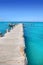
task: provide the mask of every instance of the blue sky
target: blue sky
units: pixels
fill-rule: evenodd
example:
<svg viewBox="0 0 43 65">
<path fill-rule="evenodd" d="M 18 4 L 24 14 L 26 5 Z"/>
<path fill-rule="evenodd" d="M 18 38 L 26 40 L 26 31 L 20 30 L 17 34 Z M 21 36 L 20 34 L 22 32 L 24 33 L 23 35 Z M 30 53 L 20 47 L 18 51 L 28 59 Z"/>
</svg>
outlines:
<svg viewBox="0 0 43 65">
<path fill-rule="evenodd" d="M 43 21 L 43 0 L 0 0 L 0 21 Z"/>
</svg>

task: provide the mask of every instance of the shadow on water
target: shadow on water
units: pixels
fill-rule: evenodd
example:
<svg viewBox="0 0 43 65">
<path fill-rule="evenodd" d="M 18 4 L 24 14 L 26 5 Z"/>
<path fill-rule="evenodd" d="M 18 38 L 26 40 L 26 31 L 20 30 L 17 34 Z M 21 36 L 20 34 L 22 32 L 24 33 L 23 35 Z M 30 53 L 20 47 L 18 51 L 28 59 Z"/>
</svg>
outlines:
<svg viewBox="0 0 43 65">
<path fill-rule="evenodd" d="M 26 53 L 27 61 L 27 65 L 29 65 L 29 57 L 28 53 L 30 52 L 27 51 L 30 51 L 26 48 L 28 48 L 28 45 L 29 37 L 25 35 L 25 27 L 23 23 L 23 27 L 24 31 L 23 29 L 24 34 L 23 38 L 24 37 L 25 44 L 25 48 L 24 52 Z"/>
</svg>

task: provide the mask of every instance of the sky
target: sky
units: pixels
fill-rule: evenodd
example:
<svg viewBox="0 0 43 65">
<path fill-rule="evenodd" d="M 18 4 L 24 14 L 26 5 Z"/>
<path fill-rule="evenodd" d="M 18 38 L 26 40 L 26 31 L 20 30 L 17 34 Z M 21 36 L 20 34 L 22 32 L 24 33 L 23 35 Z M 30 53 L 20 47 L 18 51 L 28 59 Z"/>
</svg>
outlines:
<svg viewBox="0 0 43 65">
<path fill-rule="evenodd" d="M 0 0 L 0 21 L 38 21 L 39 23 L 39 21 L 43 22 L 43 0 Z"/>
</svg>

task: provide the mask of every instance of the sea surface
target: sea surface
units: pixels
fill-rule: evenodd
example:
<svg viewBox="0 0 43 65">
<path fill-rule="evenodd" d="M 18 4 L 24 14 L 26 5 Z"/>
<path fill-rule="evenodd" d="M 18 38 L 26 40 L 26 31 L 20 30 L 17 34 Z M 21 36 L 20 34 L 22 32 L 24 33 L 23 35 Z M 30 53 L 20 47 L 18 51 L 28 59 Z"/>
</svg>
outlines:
<svg viewBox="0 0 43 65">
<path fill-rule="evenodd" d="M 28 22 L 26 23 L 26 22 L 23 22 L 23 29 L 24 29 L 24 39 L 25 39 L 25 46 L 26 46 L 25 53 L 26 53 L 27 59 L 28 60 L 28 65 L 43 65 L 43 23 L 42 22 Z M 3 35 L 5 34 L 7 29 L 9 29 L 9 24 L 10 22 L 0 22 L 0 32 L 2 32 Z M 11 22 L 12 24 L 14 23 L 14 24 L 17 24 L 17 23 Z M 18 22 L 19 23 L 19 22 Z"/>
</svg>

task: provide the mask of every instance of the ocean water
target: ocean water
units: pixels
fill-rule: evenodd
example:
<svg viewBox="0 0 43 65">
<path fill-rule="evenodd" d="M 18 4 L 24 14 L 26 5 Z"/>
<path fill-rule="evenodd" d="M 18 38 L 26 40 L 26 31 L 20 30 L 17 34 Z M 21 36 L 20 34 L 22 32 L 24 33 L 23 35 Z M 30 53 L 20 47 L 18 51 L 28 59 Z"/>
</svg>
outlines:
<svg viewBox="0 0 43 65">
<path fill-rule="evenodd" d="M 23 24 L 24 32 L 24 36 L 26 49 L 25 50 L 28 62 L 28 65 L 43 65 L 43 23 L 41 22 L 33 22 L 29 23 L 31 22 L 27 23 L 24 22 Z M 6 29 L 9 29 L 9 25 L 8 27 L 9 23 L 7 22 L 0 22 L 0 33 L 1 31 L 4 35 L 6 31 Z M 13 23 L 16 24 L 18 23 Z"/>
</svg>

